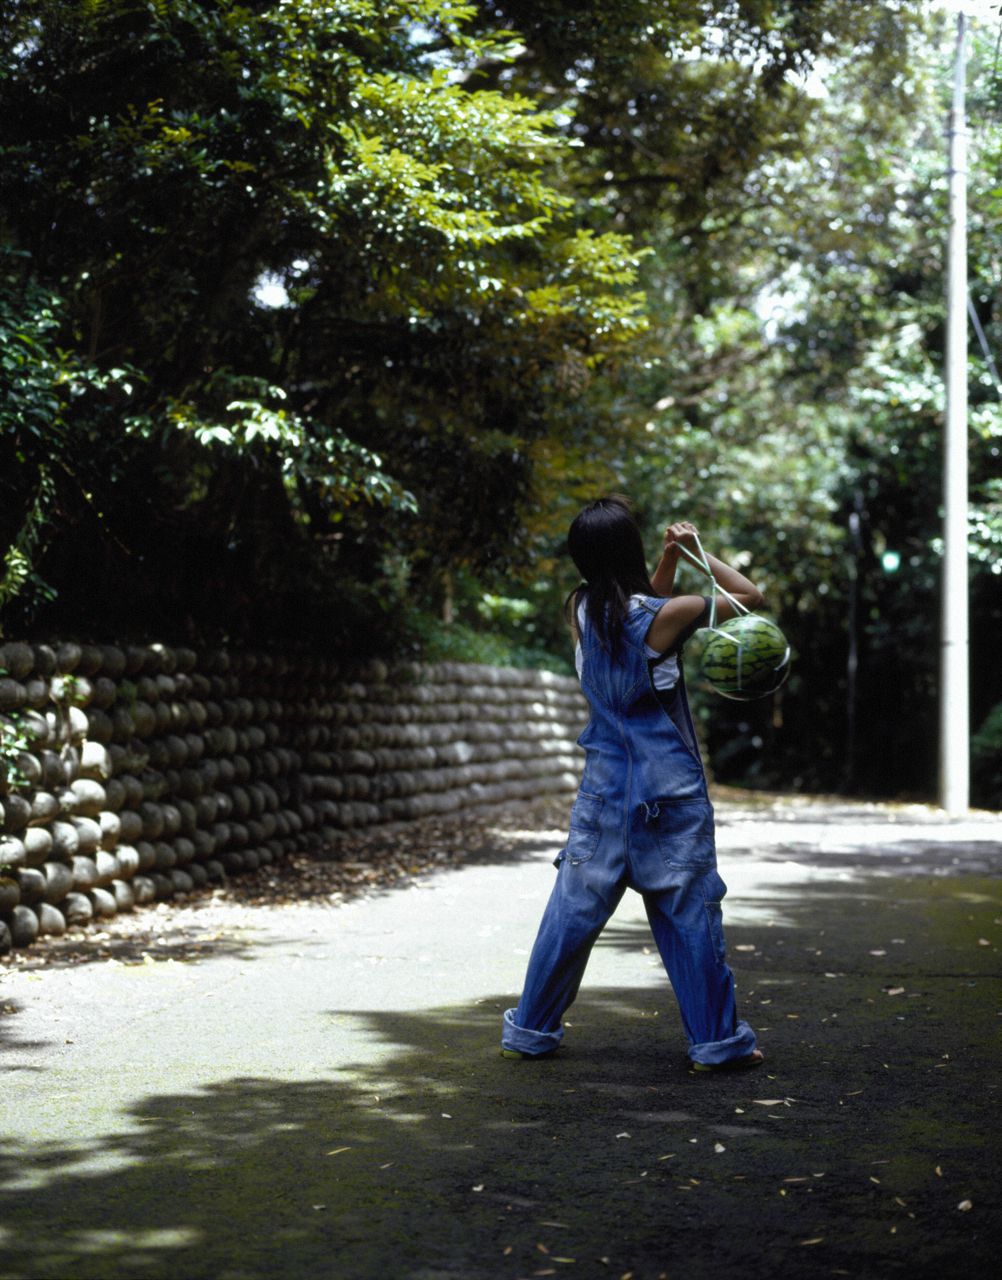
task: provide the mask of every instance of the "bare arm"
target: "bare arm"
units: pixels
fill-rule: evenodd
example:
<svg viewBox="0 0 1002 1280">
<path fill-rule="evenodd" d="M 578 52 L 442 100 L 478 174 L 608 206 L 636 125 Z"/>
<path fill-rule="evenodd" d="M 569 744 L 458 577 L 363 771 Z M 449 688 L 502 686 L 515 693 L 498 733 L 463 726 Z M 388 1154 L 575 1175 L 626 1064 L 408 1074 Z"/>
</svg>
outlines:
<svg viewBox="0 0 1002 1280">
<path fill-rule="evenodd" d="M 660 652 L 669 649 L 682 631 L 700 615 L 704 607 L 703 596 L 683 595 L 667 601 L 655 618 L 647 634 L 647 643 Z M 684 557 L 682 548 L 697 556 L 696 544 L 697 530 L 690 522 L 679 522 L 668 527 L 665 532 L 662 557 L 651 580 L 659 594 L 667 595 L 673 586 L 679 559 Z M 759 608 L 763 600 L 762 594 L 746 576 L 714 556 L 706 555 L 706 561 L 717 584 L 748 610 Z M 734 616 L 738 610 L 725 598 L 719 598 L 717 606 L 717 618 L 722 621 Z"/>
</svg>

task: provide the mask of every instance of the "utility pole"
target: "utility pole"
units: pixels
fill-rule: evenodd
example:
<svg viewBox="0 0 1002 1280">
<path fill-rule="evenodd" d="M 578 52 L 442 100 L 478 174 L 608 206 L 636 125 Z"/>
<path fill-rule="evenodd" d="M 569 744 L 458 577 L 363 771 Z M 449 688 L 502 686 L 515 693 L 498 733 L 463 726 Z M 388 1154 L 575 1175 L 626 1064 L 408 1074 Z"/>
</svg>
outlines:
<svg viewBox="0 0 1002 1280">
<path fill-rule="evenodd" d="M 940 804 L 950 815 L 964 815 L 969 809 L 969 692 L 967 382 L 967 129 L 965 111 L 966 49 L 966 19 L 962 11 L 958 13 L 952 108 L 948 128 L 949 219 L 947 272 L 946 385 L 946 414 L 944 452 L 944 555 L 943 559 L 940 706 Z"/>
</svg>

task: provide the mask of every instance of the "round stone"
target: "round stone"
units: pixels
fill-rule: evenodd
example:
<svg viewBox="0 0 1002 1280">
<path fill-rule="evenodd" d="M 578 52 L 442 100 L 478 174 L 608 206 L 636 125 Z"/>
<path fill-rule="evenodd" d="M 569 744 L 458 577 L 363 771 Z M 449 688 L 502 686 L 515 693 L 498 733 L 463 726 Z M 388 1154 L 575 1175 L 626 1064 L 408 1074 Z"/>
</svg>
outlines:
<svg viewBox="0 0 1002 1280">
<path fill-rule="evenodd" d="M 78 815 L 92 818 L 97 817 L 105 807 L 107 799 L 105 789 L 99 782 L 87 777 L 80 777 L 71 784 L 69 789 L 75 798 L 73 812 Z"/>
<path fill-rule="evenodd" d="M 110 888 L 119 911 L 130 911 L 134 908 L 136 900 L 133 888 L 127 881 L 116 879 L 111 882 Z"/>
<path fill-rule="evenodd" d="M 70 864 L 72 870 L 74 889 L 81 890 L 90 890 L 97 886 L 99 878 L 97 868 L 92 858 L 81 855 L 72 856 Z"/>
<path fill-rule="evenodd" d="M 209 877 L 206 867 L 199 863 L 193 861 L 186 869 L 194 885 L 199 888 L 204 886 L 208 883 Z"/>
<path fill-rule="evenodd" d="M 135 844 L 135 848 L 139 858 L 139 870 L 144 873 L 150 871 L 156 866 L 156 850 L 152 843 L 145 841 L 140 841 Z"/>
<path fill-rule="evenodd" d="M 9 925 L 11 937 L 14 947 L 27 947 L 37 939 L 39 932 L 39 919 L 35 912 L 29 907 L 22 905 L 18 905 L 10 912 Z"/>
<path fill-rule="evenodd" d="M 101 843 L 104 848 L 110 850 L 117 846 L 121 837 L 121 821 L 118 814 L 106 810 L 97 815 L 101 831 Z"/>
<path fill-rule="evenodd" d="M 39 934 L 45 936 L 62 936 L 66 930 L 66 920 L 62 911 L 54 905 L 44 901 L 39 904 L 37 909 L 38 913 Z"/>
<path fill-rule="evenodd" d="M 59 903 L 73 891 L 74 885 L 74 876 L 71 868 L 63 863 L 49 861 L 45 863 L 41 869 L 45 877 L 44 900 L 53 903 Z"/>
<path fill-rule="evenodd" d="M 4 824 L 7 832 L 16 834 L 22 831 L 27 824 L 31 817 L 31 802 L 22 795 L 12 793 L 7 795 L 4 800 Z"/>
<path fill-rule="evenodd" d="M 11 836 L 0 837 L 0 865 L 5 865 L 13 867 L 24 867 L 27 862 L 26 848 L 22 840 Z"/>
<path fill-rule="evenodd" d="M 43 827 L 30 827 L 23 833 L 23 840 L 26 856 L 26 862 L 28 866 L 41 866 L 49 856 L 53 847 L 53 838 L 51 832 Z"/>
<path fill-rule="evenodd" d="M 125 809 L 118 814 L 119 824 L 119 837 L 122 841 L 133 843 L 142 837 L 144 826 L 141 815 L 130 809 Z"/>
<path fill-rule="evenodd" d="M 20 898 L 22 903 L 34 903 L 43 897 L 46 885 L 46 879 L 43 871 L 37 868 L 22 867 L 17 871 L 17 876 L 20 887 Z"/>
<path fill-rule="evenodd" d="M 140 871 L 140 857 L 137 849 L 129 845 L 119 844 L 115 851 L 119 866 L 119 875 L 125 879 L 130 879 Z"/>
<path fill-rule="evenodd" d="M 52 824 L 51 829 L 53 840 L 53 850 L 58 856 L 69 859 L 78 854 L 80 846 L 77 830 L 69 821 L 57 821 Z"/>
<path fill-rule="evenodd" d="M 190 893 L 194 887 L 194 883 L 190 875 L 184 870 L 174 869 L 169 872 L 169 877 L 174 888 L 175 893 Z"/>
<path fill-rule="evenodd" d="M 88 896 L 80 892 L 71 892 L 61 902 L 60 907 L 68 926 L 77 927 L 90 923 L 94 917 L 93 906 Z"/>
<path fill-rule="evenodd" d="M 78 837 L 78 848 L 80 853 L 92 853 L 99 848 L 101 841 L 101 829 L 99 823 L 92 818 L 86 817 L 74 817 L 72 821 Z"/>
<path fill-rule="evenodd" d="M 114 854 L 102 849 L 98 849 L 93 856 L 98 876 L 98 884 L 103 887 L 107 885 L 120 874 L 120 868 L 118 860 Z"/>
<path fill-rule="evenodd" d="M 20 903 L 20 887 L 17 879 L 7 875 L 0 875 L 0 913 L 6 914 Z"/>
<path fill-rule="evenodd" d="M 90 894 L 95 916 L 101 918 L 111 918 L 117 914 L 117 905 L 114 895 L 106 889 L 98 887 L 91 890 Z"/>
<path fill-rule="evenodd" d="M 111 758 L 107 748 L 100 742 L 89 740 L 82 745 L 80 753 L 80 772 L 83 779 L 92 779 L 103 782 L 110 776 L 112 771 Z"/>
<path fill-rule="evenodd" d="M 154 901 L 156 897 L 156 889 L 153 881 L 149 876 L 137 875 L 131 883 L 137 905 L 145 905 Z"/>
<path fill-rule="evenodd" d="M 172 897 L 174 893 L 174 887 L 172 882 L 167 875 L 156 871 L 151 877 L 155 890 L 155 896 L 159 899 L 168 899 Z"/>
<path fill-rule="evenodd" d="M 27 692 L 23 684 L 4 675 L 0 680 L 0 711 L 15 711 L 27 705 Z"/>
</svg>

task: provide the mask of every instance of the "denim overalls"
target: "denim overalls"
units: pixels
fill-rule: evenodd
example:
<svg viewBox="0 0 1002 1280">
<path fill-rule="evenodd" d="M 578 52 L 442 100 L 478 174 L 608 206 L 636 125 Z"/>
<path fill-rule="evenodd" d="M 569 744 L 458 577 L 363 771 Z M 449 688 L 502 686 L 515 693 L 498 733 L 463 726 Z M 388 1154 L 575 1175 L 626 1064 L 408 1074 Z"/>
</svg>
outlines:
<svg viewBox="0 0 1002 1280">
<path fill-rule="evenodd" d="M 618 657 L 613 661 L 587 623 L 580 629 L 583 658 L 581 681 L 592 715 L 578 742 L 587 752 L 583 776 L 572 811 L 567 843 L 555 861 L 557 877 L 539 929 L 518 1008 L 505 1011 L 501 1046 L 535 1056 L 553 1051 L 563 1038 L 562 1015 L 575 999 L 592 946 L 628 887 L 642 894 L 654 938 L 676 995 L 693 1062 L 717 1064 L 749 1054 L 757 1047 L 753 1030 L 737 1017 L 732 974 L 726 963 L 720 903 L 727 889 L 716 870 L 713 814 L 699 757 L 661 705 L 653 688 L 645 644 L 647 630 L 664 599 L 635 596 L 625 622 Z M 681 707 L 692 743 L 696 740 L 682 687 Z"/>
</svg>

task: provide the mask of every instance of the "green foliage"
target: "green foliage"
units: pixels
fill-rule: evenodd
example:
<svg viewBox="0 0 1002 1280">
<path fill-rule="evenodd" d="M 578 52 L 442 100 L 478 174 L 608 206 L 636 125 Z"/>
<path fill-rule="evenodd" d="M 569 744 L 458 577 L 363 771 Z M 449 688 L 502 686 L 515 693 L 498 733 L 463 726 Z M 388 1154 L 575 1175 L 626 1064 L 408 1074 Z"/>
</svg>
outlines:
<svg viewBox="0 0 1002 1280">
<path fill-rule="evenodd" d="M 753 184 L 762 200 L 755 220 L 718 229 L 706 244 L 728 267 L 730 283 L 720 297 L 651 328 L 666 335 L 639 387 L 649 405 L 634 459 L 625 464 L 625 483 L 642 497 L 654 520 L 685 514 L 703 526 L 710 546 L 750 567 L 799 654 L 790 683 L 770 706 L 716 710 L 710 736 L 720 777 L 929 795 L 934 787 L 937 735 L 942 403 L 942 261 L 946 220 L 943 131 L 953 34 L 934 23 L 927 29 L 902 27 L 907 43 L 829 62 L 825 96 L 815 102 L 796 153 L 763 167 Z M 973 708 L 981 716 L 1002 694 L 994 655 L 1002 612 L 997 473 L 1002 413 L 978 348 L 971 347 L 972 635 Z M 984 32 L 974 40 L 971 105 L 975 144 L 971 178 L 971 290 L 992 346 L 998 350 L 997 175 L 1002 136 L 985 89 L 994 48 Z M 850 739 L 848 665 L 852 591 L 857 599 L 856 733 Z M 888 548 L 901 554 L 900 570 L 889 576 L 880 563 Z M 693 296 L 680 290 L 659 254 L 673 302 Z"/>
<path fill-rule="evenodd" d="M 1002 703 L 998 703 L 990 712 L 972 738 L 972 777 L 974 801 L 986 807 L 1002 808 Z"/>
<path fill-rule="evenodd" d="M 560 605 L 575 580 L 562 541 L 578 504 L 606 489 L 637 495 L 652 539 L 669 518 L 695 518 L 712 549 L 750 567 L 799 655 L 789 683 L 771 705 L 714 709 L 708 734 L 720 776 L 928 793 L 934 768 L 945 179 L 942 136 L 952 33 L 927 7 L 898 0 L 549 0 L 409 0 L 240 4 L 230 0 L 11 0 L 0 28 L 2 372 L 12 391 L 0 405 L 0 614 L 8 627 L 256 641 L 292 636 L 334 647 L 534 663 L 542 650 L 569 664 Z M 979 718 L 1002 697 L 995 651 L 1002 614 L 1002 419 L 992 374 L 976 348 L 971 357 L 972 707 Z M 972 68 L 972 296 L 993 351 L 999 350 L 1000 85 L 993 33 L 978 32 Z M 855 607 L 857 733 L 848 734 L 850 603 Z M 447 603 L 457 620 L 448 628 L 431 621 Z M 880 567 L 886 550 L 901 555 L 895 575 Z"/>
<path fill-rule="evenodd" d="M 33 744 L 27 735 L 23 723 L 22 717 L 15 712 L 6 714 L 0 718 L 0 781 L 4 795 L 7 791 L 29 786 L 29 782 L 22 770 L 20 759 L 22 754 L 31 750 Z"/>
<path fill-rule="evenodd" d="M 500 631 L 487 630 L 460 622 L 444 625 L 435 615 L 421 615 L 411 619 L 407 629 L 408 637 L 418 644 L 421 655 L 427 662 L 450 661 L 486 664 L 496 666 L 547 670 L 564 675 L 574 675 L 573 662 L 540 645 L 519 644 Z"/>
<path fill-rule="evenodd" d="M 547 386 L 572 357 L 595 367 L 643 330 L 642 299 L 633 287 L 640 256 L 623 235 L 583 233 L 574 225 L 572 199 L 551 180 L 570 144 L 530 97 L 464 84 L 466 67 L 513 56 L 511 35 L 470 32 L 471 7 L 436 0 L 261 5 L 15 0 L 0 34 L 3 188 L 0 232 L 20 256 L 22 286 L 50 297 L 51 338 L 85 390 L 63 406 L 57 369 L 37 364 L 39 429 L 66 439 L 46 550 L 33 556 L 60 591 L 59 603 L 39 614 L 50 627 L 85 616 L 161 629 L 166 616 L 188 634 L 300 627 L 292 615 L 291 583 L 345 599 L 344 585 L 374 578 L 385 546 L 402 549 L 428 584 L 449 564 L 487 564 L 518 538 L 518 503 L 528 484 L 526 443 L 554 426 Z M 211 608 L 188 592 L 189 569 L 161 551 L 180 537 L 214 581 Z M 246 597 L 263 587 L 287 598 L 279 608 L 246 612 Z M 10 562 L 9 595 L 23 576 L 24 547 Z M 27 479 L 15 496 L 24 514 L 32 501 Z M 101 583 L 133 595 L 128 610 Z M 24 625 L 32 602 L 23 600 L 12 620 Z M 141 617 L 138 600 L 159 606 Z"/>
</svg>

